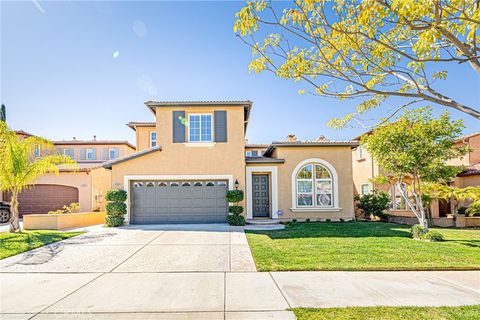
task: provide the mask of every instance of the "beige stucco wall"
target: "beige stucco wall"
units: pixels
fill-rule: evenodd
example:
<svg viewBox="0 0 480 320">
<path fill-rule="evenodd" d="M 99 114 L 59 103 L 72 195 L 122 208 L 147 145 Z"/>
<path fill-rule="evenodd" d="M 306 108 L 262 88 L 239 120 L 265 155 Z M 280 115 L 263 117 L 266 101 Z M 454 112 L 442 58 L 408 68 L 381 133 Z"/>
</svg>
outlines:
<svg viewBox="0 0 480 320">
<path fill-rule="evenodd" d="M 330 219 L 335 220 L 342 219 L 349 220 L 354 218 L 353 191 L 352 158 L 351 147 L 324 147 L 281 147 L 277 148 L 275 153 L 278 158 L 285 159 L 285 163 L 278 166 L 278 184 L 279 210 L 283 210 L 283 214 L 279 219 L 286 220 L 297 219 L 301 220 L 309 218 L 313 220 L 322 219 Z M 339 203 L 340 211 L 295 212 L 291 211 L 292 203 L 292 174 L 296 166 L 301 162 L 311 158 L 318 158 L 326 161 L 334 167 L 338 176 L 338 191 Z"/>
<path fill-rule="evenodd" d="M 155 131 L 157 129 L 153 126 L 149 127 L 145 127 L 143 126 L 141 127 L 136 127 L 136 145 L 137 151 L 141 151 L 150 148 L 150 133 L 151 131 Z M 158 143 L 158 137 L 157 139 L 157 145 Z M 157 134 L 158 136 L 158 131 Z"/>
<path fill-rule="evenodd" d="M 74 152 L 73 158 L 77 161 L 84 161 L 87 159 L 81 159 L 81 151 L 90 148 L 96 149 L 96 159 L 94 159 L 98 161 L 105 160 L 109 160 L 109 159 L 104 159 L 103 154 L 105 147 L 107 151 L 107 158 L 108 158 L 108 148 L 119 148 L 119 157 L 135 152 L 135 150 L 128 146 L 124 144 L 107 144 L 103 145 L 93 144 L 76 144 L 74 145 L 55 145 L 56 150 L 63 153 L 63 149 L 73 148 Z"/>
<path fill-rule="evenodd" d="M 374 184 L 370 180 L 371 178 L 378 174 L 377 166 L 374 162 L 371 156 L 365 148 L 363 148 L 362 157 L 360 157 L 359 147 L 352 149 L 352 168 L 354 188 L 354 194 L 361 194 L 361 184 L 368 184 L 370 192 L 375 188 Z"/>
<path fill-rule="evenodd" d="M 58 176 L 52 174 L 48 174 L 41 177 L 36 180 L 34 184 L 49 184 L 71 186 L 77 188 L 79 192 L 79 200 L 81 211 L 92 211 L 92 180 L 91 175 L 87 172 L 60 172 Z"/>
<path fill-rule="evenodd" d="M 92 179 L 92 210 L 98 209 L 101 211 L 105 211 L 105 194 L 111 187 L 111 171 L 103 168 L 97 168 L 90 171 Z"/>
<path fill-rule="evenodd" d="M 112 188 L 124 188 L 124 175 L 233 175 L 233 180 L 238 179 L 241 189 L 245 189 L 244 124 L 244 114 L 243 107 L 221 106 L 214 108 L 185 107 L 177 108 L 157 108 L 157 142 L 163 149 L 113 166 L 112 171 Z M 227 117 L 228 143 L 213 143 L 209 146 L 199 146 L 199 144 L 173 143 L 172 123 L 173 110 L 184 110 L 187 117 L 189 113 L 211 113 L 215 110 L 227 110 Z"/>
</svg>

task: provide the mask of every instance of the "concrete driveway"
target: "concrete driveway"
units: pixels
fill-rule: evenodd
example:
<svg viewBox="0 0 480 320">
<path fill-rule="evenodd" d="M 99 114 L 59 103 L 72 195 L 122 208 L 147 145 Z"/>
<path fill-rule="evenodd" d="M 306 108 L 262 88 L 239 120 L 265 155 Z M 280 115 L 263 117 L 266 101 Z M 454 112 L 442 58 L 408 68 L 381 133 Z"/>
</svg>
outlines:
<svg viewBox="0 0 480 320">
<path fill-rule="evenodd" d="M 302 306 L 317 307 L 385 305 L 451 305 L 480 304 L 480 273 L 475 271 L 453 272 L 256 272 L 252 257 L 243 230 L 224 225 L 140 226 L 115 229 L 93 228 L 88 233 L 9 258 L 0 261 L 0 319 L 50 319 L 54 318 L 127 319 L 294 319 L 293 313 L 285 309 Z"/>
</svg>

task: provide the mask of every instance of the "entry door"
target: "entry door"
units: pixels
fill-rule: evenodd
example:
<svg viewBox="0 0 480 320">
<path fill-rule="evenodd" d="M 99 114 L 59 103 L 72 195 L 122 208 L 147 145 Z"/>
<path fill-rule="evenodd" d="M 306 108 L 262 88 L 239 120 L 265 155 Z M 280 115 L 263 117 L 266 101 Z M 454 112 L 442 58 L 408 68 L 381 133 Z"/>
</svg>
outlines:
<svg viewBox="0 0 480 320">
<path fill-rule="evenodd" d="M 253 217 L 270 217 L 269 196 L 269 176 L 266 174 L 259 174 L 257 175 L 253 175 L 252 183 L 253 197 Z"/>
</svg>

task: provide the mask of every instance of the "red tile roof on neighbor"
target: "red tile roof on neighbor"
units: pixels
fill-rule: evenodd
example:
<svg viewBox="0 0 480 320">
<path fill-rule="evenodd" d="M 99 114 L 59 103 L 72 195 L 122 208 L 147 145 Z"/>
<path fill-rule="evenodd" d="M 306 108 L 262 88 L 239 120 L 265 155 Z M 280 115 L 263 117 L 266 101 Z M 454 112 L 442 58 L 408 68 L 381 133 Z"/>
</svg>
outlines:
<svg viewBox="0 0 480 320">
<path fill-rule="evenodd" d="M 135 149 L 135 147 L 127 141 L 125 140 L 82 140 L 74 139 L 72 140 L 63 140 L 53 141 L 54 146 L 55 145 L 125 145 L 133 149 Z"/>
<path fill-rule="evenodd" d="M 346 146 L 355 147 L 359 145 L 358 141 L 344 140 L 330 140 L 324 139 L 326 140 L 304 141 L 297 140 L 291 141 L 276 141 L 272 142 L 270 146 L 267 149 L 263 155 L 267 157 L 270 156 L 274 149 L 278 147 L 311 147 L 334 146 Z"/>
<path fill-rule="evenodd" d="M 15 133 L 19 135 L 23 135 L 28 137 L 33 136 L 33 135 L 25 131 L 21 130 L 15 130 Z"/>
<path fill-rule="evenodd" d="M 247 148 L 266 148 L 270 146 L 270 144 L 262 144 L 252 143 L 248 143 L 244 146 Z"/>
<path fill-rule="evenodd" d="M 473 164 L 465 168 L 462 172 L 457 175 L 459 177 L 472 176 L 476 175 L 480 175 L 480 161 L 479 163 Z"/>
</svg>

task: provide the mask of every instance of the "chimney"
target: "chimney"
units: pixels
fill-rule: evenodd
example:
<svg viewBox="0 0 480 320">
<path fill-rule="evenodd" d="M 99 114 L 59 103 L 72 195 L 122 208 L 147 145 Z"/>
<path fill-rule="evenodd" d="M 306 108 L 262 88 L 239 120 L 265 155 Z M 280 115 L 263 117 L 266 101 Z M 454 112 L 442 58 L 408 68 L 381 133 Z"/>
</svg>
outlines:
<svg viewBox="0 0 480 320">
<path fill-rule="evenodd" d="M 74 142 L 76 139 L 75 135 L 73 138 Z"/>
<path fill-rule="evenodd" d="M 93 141 L 96 141 L 96 135 L 93 136 Z"/>
<path fill-rule="evenodd" d="M 297 138 L 295 134 L 289 134 L 287 137 L 287 141 L 297 141 Z"/>
<path fill-rule="evenodd" d="M 323 135 L 318 136 L 317 139 L 316 137 L 314 141 L 317 142 L 327 141 L 328 139 Z"/>
</svg>

